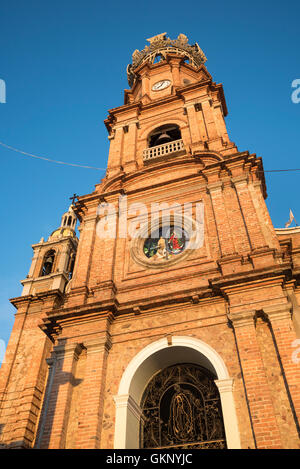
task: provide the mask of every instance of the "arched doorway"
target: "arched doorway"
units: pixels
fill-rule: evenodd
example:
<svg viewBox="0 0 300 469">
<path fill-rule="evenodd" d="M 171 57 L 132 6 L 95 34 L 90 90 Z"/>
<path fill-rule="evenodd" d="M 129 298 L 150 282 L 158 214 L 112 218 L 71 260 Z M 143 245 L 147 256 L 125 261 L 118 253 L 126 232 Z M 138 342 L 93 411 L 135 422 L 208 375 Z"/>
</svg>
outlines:
<svg viewBox="0 0 300 469">
<path fill-rule="evenodd" d="M 215 382 L 216 376 L 204 367 L 189 363 L 184 363 L 170 366 L 158 372 L 151 380 L 144 392 L 141 403 L 142 416 L 141 420 L 140 443 L 140 448 L 209 449 L 226 449 L 226 442 L 220 396 Z"/>
<path fill-rule="evenodd" d="M 144 419 L 143 410 L 145 391 L 153 378 L 161 371 L 171 366 L 187 364 L 201 367 L 214 383 L 218 389 L 222 410 L 227 449 L 240 448 L 240 439 L 236 413 L 233 396 L 233 382 L 222 359 L 215 350 L 201 340 L 186 336 L 175 336 L 170 338 L 164 338 L 150 344 L 139 352 L 131 361 L 124 372 L 119 386 L 118 393 L 114 398 L 116 406 L 115 435 L 114 448 L 120 449 L 141 447 L 141 426 Z"/>
</svg>

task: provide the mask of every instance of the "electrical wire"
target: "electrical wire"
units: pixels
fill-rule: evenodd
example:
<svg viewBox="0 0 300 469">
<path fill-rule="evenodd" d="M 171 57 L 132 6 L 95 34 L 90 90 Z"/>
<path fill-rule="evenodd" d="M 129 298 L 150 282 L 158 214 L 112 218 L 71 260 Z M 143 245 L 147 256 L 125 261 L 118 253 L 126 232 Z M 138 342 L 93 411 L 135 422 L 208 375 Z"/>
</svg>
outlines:
<svg viewBox="0 0 300 469">
<path fill-rule="evenodd" d="M 42 160 L 47 161 L 53 163 L 70 166 L 83 168 L 88 169 L 92 169 L 97 170 L 104 171 L 107 169 L 105 168 L 101 168 L 90 166 L 72 163 L 69 163 L 48 158 L 28 153 L 8 145 L 0 141 L 0 145 L 8 149 L 19 153 L 23 155 Z"/>
<path fill-rule="evenodd" d="M 6 148 L 19 153 L 23 155 L 38 159 L 39 159 L 53 163 L 70 166 L 83 168 L 88 169 L 92 169 L 97 170 L 104 171 L 107 169 L 105 168 L 101 168 L 90 166 L 72 163 L 69 163 L 40 156 L 28 153 L 8 145 L 0 141 L 0 145 Z M 258 171 L 262 173 L 281 172 L 285 172 L 300 171 L 300 168 L 293 168 L 289 169 L 278 169 L 270 170 Z"/>
</svg>

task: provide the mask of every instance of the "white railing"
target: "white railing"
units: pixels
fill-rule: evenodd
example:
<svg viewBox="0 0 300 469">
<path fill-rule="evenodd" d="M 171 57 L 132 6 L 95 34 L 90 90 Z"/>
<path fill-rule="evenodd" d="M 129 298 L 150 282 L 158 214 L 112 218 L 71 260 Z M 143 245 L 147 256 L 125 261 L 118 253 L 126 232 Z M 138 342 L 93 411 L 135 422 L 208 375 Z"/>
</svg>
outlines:
<svg viewBox="0 0 300 469">
<path fill-rule="evenodd" d="M 183 150 L 184 150 L 183 140 L 179 139 L 171 142 L 156 146 L 148 148 L 143 151 L 143 160 L 146 161 L 150 160 Z"/>
</svg>

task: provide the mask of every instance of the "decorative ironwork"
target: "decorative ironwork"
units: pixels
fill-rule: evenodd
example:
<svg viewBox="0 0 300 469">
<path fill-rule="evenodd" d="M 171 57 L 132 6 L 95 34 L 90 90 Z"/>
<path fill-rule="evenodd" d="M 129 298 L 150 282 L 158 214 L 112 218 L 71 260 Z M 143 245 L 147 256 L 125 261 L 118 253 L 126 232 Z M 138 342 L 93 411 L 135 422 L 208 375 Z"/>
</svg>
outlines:
<svg viewBox="0 0 300 469">
<path fill-rule="evenodd" d="M 226 449 L 226 442 L 219 394 L 214 381 L 215 377 L 208 370 L 193 364 L 179 364 L 168 367 L 156 374 L 147 387 L 142 400 L 143 417 L 141 427 L 141 448 L 204 449 Z"/>
<path fill-rule="evenodd" d="M 183 34 L 179 34 L 177 38 L 173 40 L 166 37 L 166 33 L 162 33 L 149 39 L 150 45 L 145 47 L 142 51 L 135 50 L 132 56 L 132 64 L 128 64 L 127 71 L 128 82 L 131 87 L 134 84 L 136 77 L 134 70 L 143 63 L 147 61 L 153 64 L 157 56 L 165 59 L 167 52 L 176 53 L 188 58 L 191 65 L 198 67 L 207 60 L 203 52 L 197 43 L 193 45 L 188 44 L 188 38 Z"/>
</svg>

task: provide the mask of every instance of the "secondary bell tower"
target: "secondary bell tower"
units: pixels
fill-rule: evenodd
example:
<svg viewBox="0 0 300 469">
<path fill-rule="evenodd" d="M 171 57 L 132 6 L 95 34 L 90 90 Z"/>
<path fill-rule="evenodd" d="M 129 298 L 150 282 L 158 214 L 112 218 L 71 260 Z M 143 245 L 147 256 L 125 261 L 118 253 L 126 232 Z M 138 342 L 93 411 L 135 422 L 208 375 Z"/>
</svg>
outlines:
<svg viewBox="0 0 300 469">
<path fill-rule="evenodd" d="M 124 104 L 110 110 L 106 122 L 110 144 L 106 175 L 90 194 L 80 196 L 63 216 L 61 225 L 48 239 L 33 246 L 34 256 L 29 275 L 23 282 L 23 296 L 11 300 L 17 309 L 15 322 L 0 375 L 0 441 L 3 447 L 36 448 L 162 448 L 166 449 L 299 448 L 300 388 L 300 368 L 295 356 L 296 339 L 300 337 L 300 228 L 274 229 L 265 203 L 266 191 L 262 160 L 254 154 L 239 150 L 228 135 L 225 123 L 227 108 L 222 85 L 215 83 L 205 66 L 206 57 L 198 44 L 190 45 L 184 33 L 172 40 L 164 33 L 148 39 L 148 45 L 141 51 L 135 50 L 127 70 L 129 87 L 124 94 Z M 74 230 L 77 218 L 80 223 L 78 240 Z"/>
</svg>

